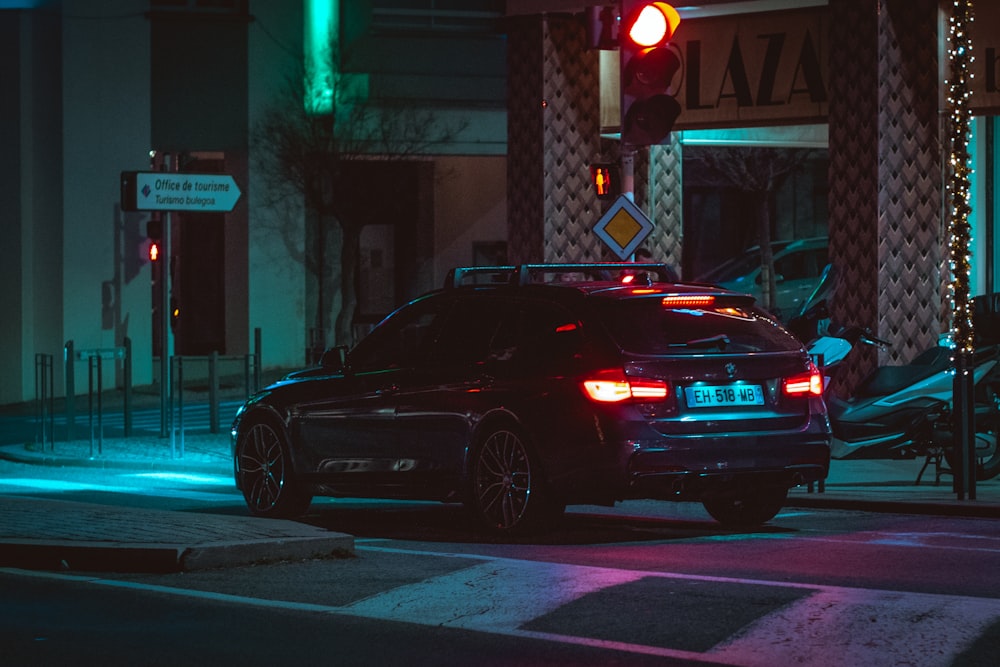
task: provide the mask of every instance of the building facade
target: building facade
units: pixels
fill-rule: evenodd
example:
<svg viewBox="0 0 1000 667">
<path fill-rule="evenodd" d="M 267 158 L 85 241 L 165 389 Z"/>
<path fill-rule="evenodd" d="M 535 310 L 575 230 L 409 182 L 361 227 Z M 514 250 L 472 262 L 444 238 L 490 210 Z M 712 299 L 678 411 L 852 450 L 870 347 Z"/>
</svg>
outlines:
<svg viewBox="0 0 1000 667">
<path fill-rule="evenodd" d="M 155 170 L 166 158 L 181 171 L 231 174 L 243 193 L 232 212 L 171 213 L 174 292 L 180 314 L 172 333 L 178 355 L 247 354 L 259 329 L 265 367 L 299 367 L 312 345 L 332 342 L 324 312 L 338 309 L 339 277 L 311 275 L 306 261 L 317 242 L 315 216 L 302 207 L 271 205 L 256 130 L 290 80 L 305 71 L 316 79 L 315 101 L 329 94 L 314 63 L 333 62 L 331 77 L 371 104 L 420 109 L 456 127 L 446 142 L 426 144 L 401 173 L 382 172 L 370 191 L 358 273 L 357 331 L 415 294 L 440 284 L 450 266 L 475 263 L 614 259 L 593 228 L 605 208 L 590 184 L 589 165 L 596 160 L 617 160 L 617 54 L 593 43 L 599 4 L 578 0 L 484 0 L 465 2 L 362 0 L 0 0 L 0 143 L 7 157 L 0 169 L 0 304 L 0 404 L 30 400 L 36 392 L 36 354 L 53 357 L 56 395 L 61 394 L 67 342 L 77 350 L 116 348 L 131 340 L 135 385 L 157 382 L 158 274 L 148 257 L 147 224 L 159 214 L 121 210 L 120 172 Z M 776 196 L 794 219 L 775 222 L 789 236 L 825 235 L 841 282 L 833 307 L 836 320 L 869 327 L 894 344 L 889 351 L 862 357 L 851 370 L 855 379 L 877 362 L 904 363 L 949 329 L 948 204 L 943 193 L 949 153 L 945 90 L 950 0 L 743 0 L 685 6 L 675 40 L 684 57 L 681 114 L 669 143 L 637 152 L 635 198 L 655 224 L 645 246 L 685 272 L 708 261 L 706 248 L 745 244 L 737 209 L 697 189 L 691 157 L 711 146 L 798 147 L 820 156 L 799 186 Z M 974 65 L 972 292 L 996 291 L 995 142 L 1000 8 L 977 2 L 972 34 Z M 118 362 L 106 369 L 105 387 L 122 381 Z M 322 51 L 335 43 L 336 62 Z"/>
<path fill-rule="evenodd" d="M 408 172 L 370 188 L 371 219 L 362 238 L 359 320 L 363 327 L 415 294 L 442 283 L 447 267 L 506 250 L 505 38 L 498 30 L 502 2 L 466 2 L 458 9 L 433 2 L 234 0 L 6 0 L 0 3 L 0 120 L 0 142 L 8 158 L 0 168 L 3 241 L 0 245 L 0 299 L 6 312 L 0 324 L 0 404 L 31 400 L 36 392 L 36 354 L 54 358 L 54 389 L 60 396 L 67 364 L 76 364 L 85 379 L 86 364 L 64 355 L 70 341 L 76 351 L 113 349 L 131 341 L 134 385 L 156 383 L 161 345 L 156 320 L 162 310 L 155 281 L 163 274 L 148 258 L 147 224 L 165 213 L 121 210 L 120 176 L 122 171 L 152 171 L 169 164 L 178 171 L 231 174 L 243 193 L 231 212 L 171 212 L 171 311 L 177 311 L 171 335 L 174 354 L 240 356 L 252 351 L 259 330 L 264 367 L 291 368 L 303 366 L 312 335 L 329 344 L 331 331 L 317 331 L 317 294 L 326 292 L 325 309 L 336 312 L 340 277 L 329 271 L 321 286 L 303 263 L 314 236 L 308 213 L 293 206 L 271 207 L 255 128 L 316 54 L 336 43 L 341 53 L 338 75 L 359 85 L 364 104 L 416 108 L 454 123 L 447 144 L 426 144 L 410 158 Z M 104 387 L 121 386 L 123 369 L 120 361 L 104 365 Z M 407 202 L 407 215 L 378 219 L 387 201 Z"/>
<path fill-rule="evenodd" d="M 950 204 L 943 195 L 950 151 L 946 86 L 951 0 L 810 0 L 783 2 L 701 2 L 696 9 L 678 6 L 683 20 L 673 39 L 684 59 L 675 90 L 683 108 L 669 143 L 638 151 L 635 198 L 655 222 L 649 242 L 661 257 L 680 265 L 686 238 L 693 235 L 700 220 L 685 217 L 685 155 L 707 145 L 803 147 L 825 151 L 830 162 L 826 180 L 829 252 L 839 283 L 831 308 L 834 321 L 868 327 L 893 344 L 890 350 L 856 355 L 842 381 L 848 387 L 879 363 L 904 363 L 935 343 L 951 322 L 949 251 Z M 600 204 L 580 193 L 588 162 L 606 151 L 592 107 L 603 97 L 599 51 L 588 50 L 588 35 L 598 30 L 581 1 L 508 1 L 510 102 L 509 168 L 510 241 L 515 259 L 597 259 L 603 251 L 589 232 Z M 971 294 L 994 292 L 997 261 L 994 128 L 998 101 L 996 45 L 1000 15 L 994 3 L 976 3 L 971 40 L 974 56 L 972 102 L 973 201 Z"/>
</svg>

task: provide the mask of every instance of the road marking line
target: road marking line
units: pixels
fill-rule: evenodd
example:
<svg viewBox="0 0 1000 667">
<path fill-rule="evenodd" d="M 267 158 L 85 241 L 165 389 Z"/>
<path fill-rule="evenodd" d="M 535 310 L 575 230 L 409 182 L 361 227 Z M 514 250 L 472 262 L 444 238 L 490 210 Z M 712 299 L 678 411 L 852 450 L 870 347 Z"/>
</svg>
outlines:
<svg viewBox="0 0 1000 667">
<path fill-rule="evenodd" d="M 822 538 L 802 536 L 796 537 L 797 541 L 817 542 L 834 544 L 869 545 L 888 546 L 906 548 L 932 549 L 940 551 L 946 551 L 996 553 L 1000 552 L 1000 544 L 996 547 L 947 545 L 921 541 L 905 534 L 875 533 L 877 534 L 860 534 L 859 539 Z M 997 541 L 997 538 L 964 535 L 962 539 L 977 542 L 982 540 L 991 541 Z"/>
<path fill-rule="evenodd" d="M 863 664 L 905 664 L 930 667 L 949 664 L 991 624 L 1000 619 L 1000 601 L 992 599 L 678 573 L 570 565 L 461 553 L 447 553 L 373 546 L 357 546 L 356 550 L 479 560 L 469 567 L 412 584 L 394 588 L 342 606 L 271 600 L 79 575 L 0 568 L 2 573 L 64 580 L 217 601 L 302 612 L 352 616 L 445 627 L 700 662 L 748 667 L 794 664 L 836 667 Z M 760 618 L 704 653 L 585 637 L 522 630 L 521 626 L 591 592 L 648 577 L 805 589 L 812 594 Z"/>
</svg>

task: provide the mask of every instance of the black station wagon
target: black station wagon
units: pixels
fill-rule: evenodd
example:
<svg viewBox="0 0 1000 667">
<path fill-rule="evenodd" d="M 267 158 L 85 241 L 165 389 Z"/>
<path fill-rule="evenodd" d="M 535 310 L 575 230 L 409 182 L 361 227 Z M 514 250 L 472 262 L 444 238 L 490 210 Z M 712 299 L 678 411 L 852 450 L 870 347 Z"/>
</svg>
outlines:
<svg viewBox="0 0 1000 667">
<path fill-rule="evenodd" d="M 463 502 L 487 527 L 506 534 L 547 526 L 570 504 L 610 504 L 633 497 L 700 502 L 721 523 L 744 526 L 770 521 L 782 507 L 790 487 L 824 479 L 828 471 L 830 430 L 822 395 L 823 379 L 800 343 L 745 295 L 702 285 L 676 283 L 662 265 L 612 264 L 456 268 L 444 288 L 415 299 L 389 316 L 351 350 L 328 349 L 319 367 L 300 371 L 250 397 L 232 425 L 236 482 L 254 515 L 289 517 L 305 512 L 314 495 Z"/>
</svg>

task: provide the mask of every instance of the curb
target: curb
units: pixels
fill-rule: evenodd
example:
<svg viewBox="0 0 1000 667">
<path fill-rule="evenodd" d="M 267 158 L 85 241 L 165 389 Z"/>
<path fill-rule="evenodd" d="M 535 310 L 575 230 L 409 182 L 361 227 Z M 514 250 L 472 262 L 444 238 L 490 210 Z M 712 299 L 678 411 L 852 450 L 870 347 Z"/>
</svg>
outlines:
<svg viewBox="0 0 1000 667">
<path fill-rule="evenodd" d="M 994 503 L 978 505 L 976 500 L 961 501 L 957 500 L 938 501 L 918 500 L 888 500 L 822 493 L 808 496 L 790 494 L 783 507 L 849 510 L 869 512 L 913 514 L 973 518 L 1000 518 L 1000 507 Z"/>
<path fill-rule="evenodd" d="M 190 546 L 175 544 L 111 544 L 104 542 L 82 542 L 0 539 L 0 566 L 30 570 L 59 571 L 105 571 L 137 573 L 171 573 L 245 566 L 270 562 L 327 558 L 348 558 L 354 556 L 354 536 L 332 532 L 329 536 L 290 538 L 273 540 L 227 542 Z"/>
</svg>

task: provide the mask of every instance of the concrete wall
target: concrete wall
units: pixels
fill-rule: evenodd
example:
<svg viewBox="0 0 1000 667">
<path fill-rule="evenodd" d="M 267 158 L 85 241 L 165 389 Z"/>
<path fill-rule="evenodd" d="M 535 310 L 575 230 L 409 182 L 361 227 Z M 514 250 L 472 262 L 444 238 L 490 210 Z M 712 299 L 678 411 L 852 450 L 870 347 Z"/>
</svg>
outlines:
<svg viewBox="0 0 1000 667">
<path fill-rule="evenodd" d="M 245 194 L 233 212 L 225 215 L 224 268 L 226 354 L 241 354 L 252 349 L 255 328 L 260 328 L 265 368 L 301 367 L 308 324 L 306 273 L 298 257 L 307 244 L 302 203 L 291 200 L 278 209 L 263 207 L 252 133 L 263 111 L 302 65 L 303 2 L 252 0 L 249 17 L 227 16 L 217 30 L 202 16 L 150 11 L 149 0 L 67 0 L 35 9 L 0 9 L 0 145 L 6 158 L 0 165 L 0 301 L 0 404 L 26 401 L 34 398 L 34 354 L 52 354 L 56 396 L 63 393 L 63 345 L 72 339 L 76 350 L 119 347 L 127 336 L 133 344 L 135 385 L 155 383 L 160 366 L 154 365 L 151 268 L 145 253 L 147 212 L 123 213 L 120 209 L 120 172 L 150 170 L 150 149 L 219 154 Z M 504 39 L 495 35 L 472 40 L 488 56 L 490 73 L 476 81 L 478 63 L 453 57 L 449 70 L 429 93 L 461 80 L 454 97 L 443 101 L 413 87 L 421 78 L 419 55 L 404 43 L 382 46 L 366 54 L 409 53 L 400 73 L 371 65 L 376 91 L 388 95 L 392 88 L 424 99 L 412 100 L 461 130 L 450 144 L 431 147 L 426 156 L 434 161 L 431 211 L 424 213 L 437 255 L 421 269 L 437 286 L 450 266 L 472 262 L 472 242 L 505 240 L 506 112 L 502 97 Z M 121 365 L 105 364 L 104 387 L 121 386 Z M 446 39 L 423 59 L 428 67 L 445 57 Z M 86 391 L 86 363 L 75 362 L 78 394 Z"/>
<path fill-rule="evenodd" d="M 441 286 L 450 268 L 473 264 L 473 243 L 507 240 L 506 179 L 506 157 L 443 157 L 437 159 L 435 169 L 435 212 L 436 226 L 434 248 L 434 286 Z"/>
<path fill-rule="evenodd" d="M 263 206 L 261 191 L 253 186 L 264 178 L 255 161 L 254 145 L 251 141 L 248 194 L 251 210 L 248 222 L 249 290 L 249 329 L 261 328 L 264 367 L 293 367 L 302 366 L 305 342 L 305 271 L 294 255 L 303 251 L 305 243 L 304 212 L 297 206 L 275 209 Z M 248 92 L 249 122 L 251 133 L 261 114 L 272 102 L 275 92 L 284 89 L 287 77 L 292 76 L 302 64 L 295 54 L 301 53 L 303 22 L 302 10 L 280 0 L 254 1 L 253 9 L 256 20 L 250 27 L 248 45 L 249 88 Z"/>
<path fill-rule="evenodd" d="M 144 215 L 120 213 L 120 171 L 148 169 L 148 152 L 150 147 L 149 24 L 144 15 L 148 3 L 138 0 L 114 0 L 99 4 L 83 0 L 63 2 L 62 46 L 63 50 L 62 76 L 63 134 L 62 179 L 64 196 L 61 304 L 64 323 L 63 339 L 73 340 L 77 349 L 120 346 L 125 335 L 134 341 L 134 383 L 143 385 L 152 381 L 151 326 L 151 297 L 149 265 L 135 261 L 141 256 L 140 239 L 145 237 Z M 105 386 L 114 386 L 114 375 L 105 379 Z"/>
</svg>

